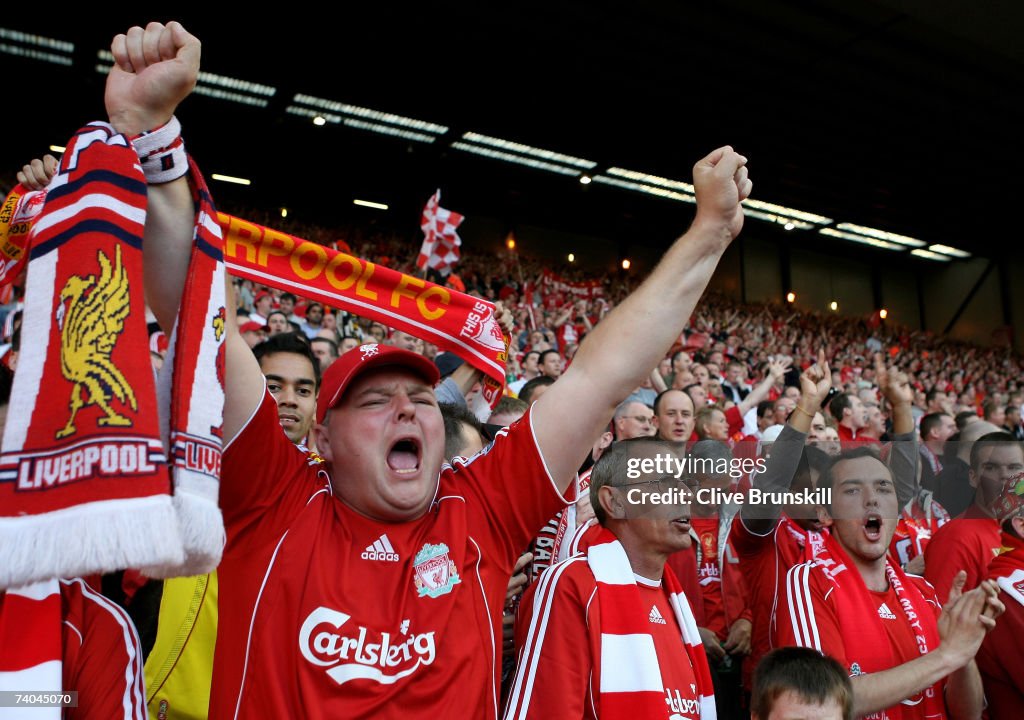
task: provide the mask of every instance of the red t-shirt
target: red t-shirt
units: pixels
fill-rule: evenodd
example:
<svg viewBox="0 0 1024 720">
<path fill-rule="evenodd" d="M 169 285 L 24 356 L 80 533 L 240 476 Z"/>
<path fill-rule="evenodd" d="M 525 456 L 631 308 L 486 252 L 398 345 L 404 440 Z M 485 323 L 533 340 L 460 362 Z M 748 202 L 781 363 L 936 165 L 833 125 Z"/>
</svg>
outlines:
<svg viewBox="0 0 1024 720">
<path fill-rule="evenodd" d="M 516 644 L 520 666 L 507 703 L 517 718 L 580 718 L 594 720 L 600 716 L 600 669 L 615 658 L 602 660 L 600 606 L 596 582 L 584 556 L 577 556 L 548 571 L 540 583 L 529 588 L 520 606 L 516 627 Z M 665 690 L 666 718 L 700 718 L 700 703 L 696 691 L 696 677 L 681 638 L 681 633 L 662 584 L 636 577 L 642 605 L 654 642 Z M 535 614 L 542 622 L 530 623 Z"/>
<path fill-rule="evenodd" d="M 947 600 L 955 575 L 961 570 L 966 571 L 967 577 L 964 592 L 968 591 L 978 586 L 987 576 L 988 566 L 998 554 L 1001 546 L 999 525 L 996 521 L 980 512 L 973 503 L 963 515 L 947 523 L 935 533 L 925 549 L 925 577 L 935 588 L 941 601 Z"/>
<path fill-rule="evenodd" d="M 772 644 L 778 647 L 797 645 L 811 647 L 837 660 L 852 675 L 889 669 L 921 657 L 915 632 L 901 606 L 898 594 L 892 587 L 882 592 L 868 591 L 872 607 L 857 627 L 881 626 L 888 640 L 889 648 L 877 648 L 878 656 L 853 658 L 848 656 L 844 635 L 852 630 L 841 625 L 836 597 L 844 591 L 842 583 L 832 580 L 819 565 L 811 565 L 809 571 L 793 584 L 799 589 L 792 597 L 784 592 L 780 599 Z M 942 703 L 944 679 L 899 705 L 903 720 L 933 720 L 934 716 L 925 715 L 927 704 L 920 702 L 923 693 L 935 693 Z M 916 587 L 932 612 L 930 618 L 922 611 L 921 623 L 931 623 L 934 631 L 941 609 L 933 587 L 918 576 L 906 575 L 907 580 Z M 875 667 L 880 661 L 879 656 L 886 657 L 891 652 L 892 664 L 887 667 Z M 839 577 L 858 571 L 848 567 Z M 887 717 L 883 712 L 870 717 Z"/>
<path fill-rule="evenodd" d="M 220 616 L 210 711 L 211 718 L 238 717 L 444 717 L 455 708 L 469 717 L 497 717 L 501 637 L 500 614 L 511 569 L 533 534 L 565 503 L 548 475 L 533 435 L 529 414 L 500 434 L 489 448 L 468 461 L 443 467 L 433 505 L 424 517 L 405 523 L 386 524 L 363 517 L 332 495 L 328 474 L 288 440 L 281 430 L 273 397 L 268 393 L 249 424 L 225 450 L 221 497 L 228 540 L 220 569 Z"/>
</svg>

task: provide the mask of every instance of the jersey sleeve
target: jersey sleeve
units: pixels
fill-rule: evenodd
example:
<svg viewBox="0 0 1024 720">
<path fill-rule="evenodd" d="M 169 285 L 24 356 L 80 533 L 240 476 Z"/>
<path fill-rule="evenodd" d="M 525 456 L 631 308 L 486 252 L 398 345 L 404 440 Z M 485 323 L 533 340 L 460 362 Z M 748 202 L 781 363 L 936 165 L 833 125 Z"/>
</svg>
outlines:
<svg viewBox="0 0 1024 720">
<path fill-rule="evenodd" d="M 741 515 L 737 515 L 732 522 L 728 537 L 728 543 L 735 552 L 736 556 L 742 560 L 748 559 L 764 553 L 771 547 L 775 540 L 774 535 L 776 527 L 772 527 L 770 532 L 764 535 L 757 534 L 748 529 Z"/>
<path fill-rule="evenodd" d="M 74 720 L 146 720 L 147 714 L 142 667 L 143 663 L 141 647 L 133 622 L 124 610 L 92 589 L 81 580 L 61 581 L 64 610 L 64 690 L 78 690 L 78 707 L 67 709 L 64 717 Z"/>
<path fill-rule="evenodd" d="M 315 487 L 316 470 L 310 471 L 310 460 L 307 453 L 290 441 L 281 428 L 277 413 L 277 405 L 272 395 L 265 390 L 263 400 L 244 428 L 226 448 L 223 455 L 220 492 L 220 504 L 230 540 L 241 527 L 259 521 L 263 529 L 269 532 L 277 526 L 286 526 L 289 520 L 304 506 Z"/>
<path fill-rule="evenodd" d="M 588 612 L 597 613 L 596 587 L 590 575 L 590 584 L 585 582 L 589 570 L 581 557 L 555 566 L 545 571 L 520 604 L 516 627 L 516 650 L 519 662 L 508 700 L 505 719 L 583 718 L 589 699 L 594 655 Z"/>
<path fill-rule="evenodd" d="M 558 490 L 546 466 L 535 438 L 530 410 L 519 421 L 499 431 L 493 442 L 467 461 L 456 460 L 452 479 L 455 489 L 466 498 L 471 514 L 471 532 L 492 538 L 499 556 L 507 562 L 510 570 L 515 560 L 551 517 L 568 504 L 577 501 L 576 482 L 572 483 L 564 497 Z"/>
<path fill-rule="evenodd" d="M 830 594 L 841 591 L 814 563 L 800 563 L 789 569 L 772 624 L 772 647 L 798 646 L 811 648 L 836 659 L 844 668 L 848 666 L 837 610 Z"/>
<path fill-rule="evenodd" d="M 744 619 L 752 622 L 752 612 L 749 606 L 749 596 L 746 582 L 740 569 L 740 565 L 735 552 L 728 542 L 724 550 L 725 556 L 722 565 L 722 591 L 725 616 L 728 630 L 737 620 Z"/>
</svg>

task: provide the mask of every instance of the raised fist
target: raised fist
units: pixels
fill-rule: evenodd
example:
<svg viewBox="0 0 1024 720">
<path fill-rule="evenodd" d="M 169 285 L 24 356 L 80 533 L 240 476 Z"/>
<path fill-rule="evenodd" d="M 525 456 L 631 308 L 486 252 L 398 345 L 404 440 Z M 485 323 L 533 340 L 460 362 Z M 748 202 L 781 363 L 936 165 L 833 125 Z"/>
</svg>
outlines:
<svg viewBox="0 0 1024 720">
<path fill-rule="evenodd" d="M 725 227 L 732 238 L 736 237 L 742 228 L 744 218 L 741 203 L 751 194 L 752 182 L 748 177 L 747 158 L 737 153 L 729 146 L 716 149 L 695 164 L 693 171 L 697 209 L 695 224 L 707 223 Z"/>
<path fill-rule="evenodd" d="M 105 94 L 105 104 L 110 122 L 118 132 L 131 136 L 159 127 L 170 119 L 178 105 L 193 89 L 197 81 L 201 49 L 199 40 L 190 34 L 177 21 L 163 25 L 151 21 L 145 29 L 136 26 L 113 38 L 111 49 L 115 62 L 108 77 Z"/>
</svg>

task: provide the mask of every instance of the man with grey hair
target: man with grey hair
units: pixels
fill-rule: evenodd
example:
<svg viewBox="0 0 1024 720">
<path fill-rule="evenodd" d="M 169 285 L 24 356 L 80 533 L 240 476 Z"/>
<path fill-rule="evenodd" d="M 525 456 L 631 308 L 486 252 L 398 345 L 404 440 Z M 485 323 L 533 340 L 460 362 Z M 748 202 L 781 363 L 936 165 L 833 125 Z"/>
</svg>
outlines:
<svg viewBox="0 0 1024 720">
<path fill-rule="evenodd" d="M 667 443 L 641 438 L 615 443 L 595 465 L 590 492 L 597 523 L 582 536 L 582 553 L 546 570 L 523 599 L 517 625 L 517 645 L 521 650 L 518 670 L 504 717 L 600 717 L 626 705 L 639 717 L 715 717 L 715 698 L 705 652 L 683 587 L 666 561 L 671 554 L 690 547 L 690 491 L 685 478 L 677 478 L 658 462 L 675 457 Z M 674 500 L 668 503 L 644 501 L 653 496 Z"/>
<path fill-rule="evenodd" d="M 654 416 L 653 410 L 639 401 L 626 401 L 619 404 L 613 413 L 613 426 L 616 440 L 626 440 L 639 437 L 649 437 L 655 435 Z"/>
</svg>

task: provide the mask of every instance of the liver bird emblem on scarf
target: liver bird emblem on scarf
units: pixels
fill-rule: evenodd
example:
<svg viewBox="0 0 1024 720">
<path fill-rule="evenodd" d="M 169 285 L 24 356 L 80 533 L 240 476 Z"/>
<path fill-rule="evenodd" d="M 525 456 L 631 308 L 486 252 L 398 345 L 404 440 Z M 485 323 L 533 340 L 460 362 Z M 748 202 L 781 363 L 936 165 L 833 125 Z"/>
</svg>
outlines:
<svg viewBox="0 0 1024 720">
<path fill-rule="evenodd" d="M 61 292 L 56 318 L 61 334 L 61 367 L 63 375 L 73 386 L 69 404 L 70 415 L 65 426 L 55 434 L 57 439 L 68 437 L 76 432 L 75 419 L 79 410 L 89 405 L 97 405 L 106 415 L 97 420 L 97 426 L 131 427 L 133 421 L 114 410 L 110 403 L 115 398 L 135 412 L 138 408 L 135 394 L 121 372 L 112 362 L 111 354 L 124 328 L 124 320 L 130 313 L 128 275 L 122 264 L 121 249 L 117 245 L 113 264 L 102 251 L 96 251 L 101 275 L 70 276 Z"/>
</svg>

